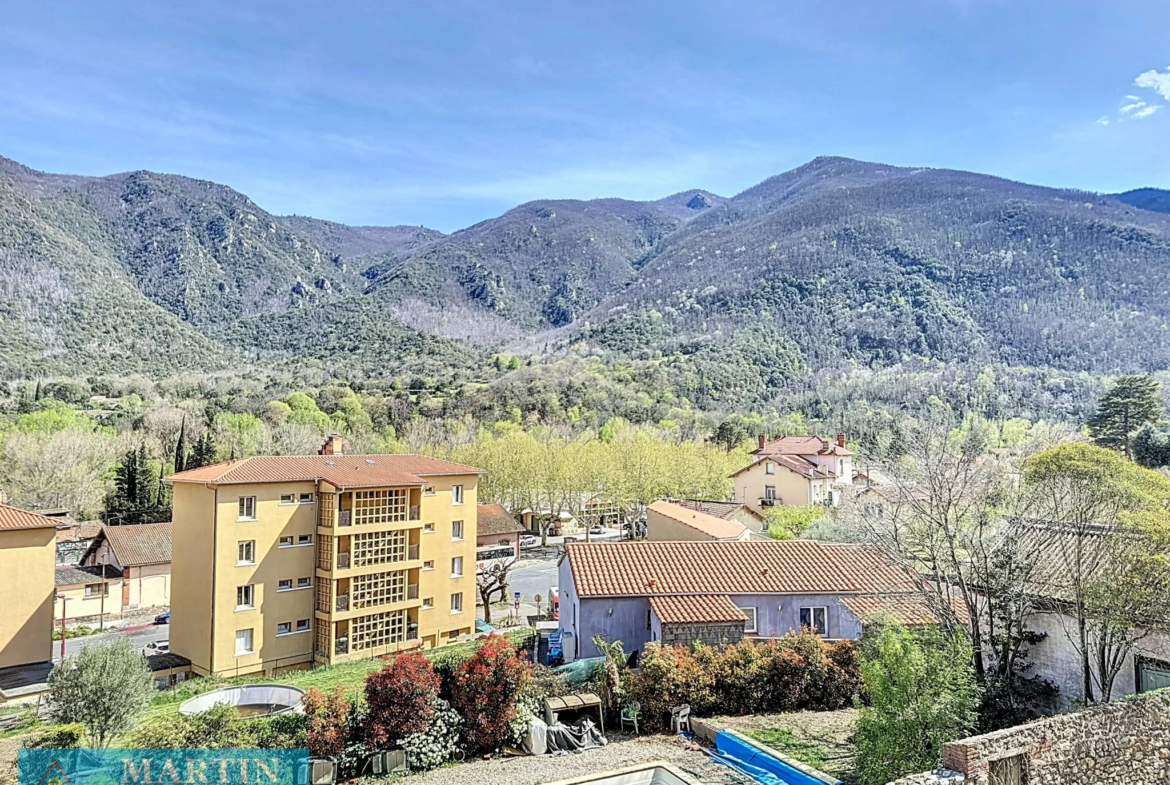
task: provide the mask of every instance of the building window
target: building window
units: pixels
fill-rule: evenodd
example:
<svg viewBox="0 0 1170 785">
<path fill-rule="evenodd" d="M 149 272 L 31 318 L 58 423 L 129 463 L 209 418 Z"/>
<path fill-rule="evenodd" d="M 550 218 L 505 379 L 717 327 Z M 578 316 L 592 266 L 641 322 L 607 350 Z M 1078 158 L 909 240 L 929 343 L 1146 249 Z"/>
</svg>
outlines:
<svg viewBox="0 0 1170 785">
<path fill-rule="evenodd" d="M 775 465 L 769 462 L 765 464 L 765 473 L 771 475 L 775 473 L 774 468 L 775 470 Z"/>
<path fill-rule="evenodd" d="M 424 485 L 423 488 L 423 494 L 427 496 L 431 496 L 435 495 L 435 491 L 433 485 Z"/>
<path fill-rule="evenodd" d="M 246 629 L 236 631 L 235 644 L 235 655 L 238 656 L 252 653 L 253 649 L 253 629 Z"/>
<path fill-rule="evenodd" d="M 278 591 L 288 591 L 292 590 L 292 579 L 281 579 L 278 583 Z"/>
<path fill-rule="evenodd" d="M 301 546 L 311 545 L 313 541 L 313 536 L 310 534 L 304 534 L 298 535 L 297 542 L 298 545 Z"/>
<path fill-rule="evenodd" d="M 355 609 L 400 602 L 406 599 L 407 588 L 405 571 L 377 573 L 378 574 L 355 576 L 351 581 L 351 607 Z"/>
<path fill-rule="evenodd" d="M 238 520 L 255 520 L 256 502 L 256 497 L 250 496 L 248 497 L 239 497 L 238 506 Z"/>
<path fill-rule="evenodd" d="M 277 636 L 281 636 L 291 634 L 292 630 L 291 622 L 279 622 L 277 625 Z"/>
<path fill-rule="evenodd" d="M 299 503 L 302 504 L 313 503 L 313 493 L 301 493 L 299 496 Z"/>
<path fill-rule="evenodd" d="M 1170 687 L 1170 663 L 1150 658 L 1139 656 L 1137 662 L 1137 670 L 1138 676 L 1137 682 L 1138 692 L 1147 692 L 1152 690 Z"/>
<path fill-rule="evenodd" d="M 422 570 L 434 570 L 434 564 L 433 560 L 428 560 L 423 562 Z"/>
<path fill-rule="evenodd" d="M 354 493 L 353 500 L 352 522 L 354 526 L 370 525 L 406 521 L 408 516 L 407 491 L 400 489 L 360 491 Z"/>
<path fill-rule="evenodd" d="M 771 485 L 765 485 L 765 499 L 773 502 L 776 498 L 776 493 L 775 486 Z"/>
<path fill-rule="evenodd" d="M 747 617 L 744 630 L 745 633 L 754 633 L 758 632 L 757 615 L 757 607 L 742 607 L 741 609 Z"/>
<path fill-rule="evenodd" d="M 109 584 L 106 583 L 85 584 L 84 596 L 88 598 L 92 597 L 109 596 Z M 101 587 L 105 587 L 104 591 Z"/>
<path fill-rule="evenodd" d="M 463 610 L 462 593 L 456 593 L 451 595 L 450 605 L 451 607 L 451 613 L 461 613 Z"/>
<path fill-rule="evenodd" d="M 242 541 L 238 543 L 238 565 L 254 564 L 255 548 L 255 541 Z"/>
<path fill-rule="evenodd" d="M 281 496 L 280 505 L 291 505 L 295 503 L 294 496 L 293 494 L 283 494 Z"/>
<path fill-rule="evenodd" d="M 304 589 L 311 588 L 311 577 L 302 577 L 297 579 L 297 589 Z"/>
<path fill-rule="evenodd" d="M 463 485 L 454 485 L 452 488 L 452 504 L 464 504 Z"/>
<path fill-rule="evenodd" d="M 652 627 L 652 610 L 648 609 L 646 613 L 646 629 L 651 631 Z"/>
<path fill-rule="evenodd" d="M 377 613 L 352 619 L 350 623 L 350 651 L 358 651 L 377 648 L 405 640 L 407 619 L 405 611 L 398 611 Z"/>
<path fill-rule="evenodd" d="M 433 598 L 424 598 L 422 601 L 422 609 L 430 609 L 434 607 Z"/>
<path fill-rule="evenodd" d="M 462 540 L 464 529 L 462 520 L 452 521 L 452 540 Z"/>
<path fill-rule="evenodd" d="M 1018 754 L 996 760 L 990 761 L 989 770 L 989 785 L 1026 785 L 1028 780 L 1026 760 L 1024 754 Z"/>
<path fill-rule="evenodd" d="M 296 632 L 306 632 L 310 630 L 310 619 L 302 619 L 297 621 L 296 626 Z"/>
<path fill-rule="evenodd" d="M 799 619 L 801 627 L 805 627 L 814 631 L 819 635 L 826 638 L 828 634 L 827 623 L 827 607 L 801 607 L 799 610 Z"/>
<path fill-rule="evenodd" d="M 279 547 L 283 548 L 286 547 L 292 547 L 294 544 L 294 538 L 291 536 L 279 536 Z"/>
<path fill-rule="evenodd" d="M 379 532 L 359 533 L 351 536 L 351 552 L 354 566 L 359 567 L 401 561 L 407 559 L 408 547 L 407 534 L 404 530 L 393 532 Z"/>
<path fill-rule="evenodd" d="M 424 533 L 433 533 L 435 530 L 434 523 L 425 523 L 423 529 Z"/>
<path fill-rule="evenodd" d="M 254 607 L 253 603 L 254 597 L 254 585 L 237 586 L 237 610 L 242 609 L 250 609 Z"/>
<path fill-rule="evenodd" d="M 457 557 L 453 557 L 451 561 L 451 577 L 462 577 L 463 573 L 463 559 L 462 555 Z"/>
</svg>

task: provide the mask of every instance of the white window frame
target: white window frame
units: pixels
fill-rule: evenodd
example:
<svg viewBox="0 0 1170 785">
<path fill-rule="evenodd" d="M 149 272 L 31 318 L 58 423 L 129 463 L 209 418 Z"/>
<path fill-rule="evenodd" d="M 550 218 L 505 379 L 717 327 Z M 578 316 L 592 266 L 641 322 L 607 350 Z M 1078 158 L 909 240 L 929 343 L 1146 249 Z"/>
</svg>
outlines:
<svg viewBox="0 0 1170 785">
<path fill-rule="evenodd" d="M 463 593 L 458 592 L 451 594 L 450 603 L 451 608 L 450 613 L 454 615 L 463 613 Z"/>
<path fill-rule="evenodd" d="M 423 495 L 430 496 L 435 495 L 435 490 L 433 485 L 423 485 Z"/>
<path fill-rule="evenodd" d="M 237 585 L 237 602 L 236 611 L 251 610 L 255 608 L 255 584 Z M 241 601 L 246 599 L 246 603 Z"/>
<path fill-rule="evenodd" d="M 282 494 L 280 500 L 280 505 L 284 506 L 293 505 L 296 503 L 294 494 Z"/>
<path fill-rule="evenodd" d="M 463 520 L 452 521 L 452 541 L 462 541 L 464 538 L 464 524 Z"/>
<path fill-rule="evenodd" d="M 775 475 L 775 465 L 770 462 L 765 462 L 765 473 L 769 475 Z"/>
<path fill-rule="evenodd" d="M 276 636 L 281 637 L 292 634 L 292 622 L 278 622 L 277 627 Z"/>
<path fill-rule="evenodd" d="M 744 633 L 758 633 L 758 611 L 757 607 L 740 607 L 748 618 L 745 622 Z"/>
<path fill-rule="evenodd" d="M 278 592 L 284 592 L 293 590 L 293 584 L 292 579 L 280 579 L 278 582 Z"/>
<path fill-rule="evenodd" d="M 237 521 L 256 521 L 256 496 L 241 496 L 238 500 L 238 516 Z"/>
<path fill-rule="evenodd" d="M 464 489 L 463 485 L 452 485 L 452 505 L 460 505 L 464 504 Z"/>
<path fill-rule="evenodd" d="M 451 561 L 451 578 L 460 578 L 464 576 L 463 565 L 464 556 L 454 556 Z"/>
<path fill-rule="evenodd" d="M 431 523 L 425 523 L 423 529 L 423 533 L 435 533 L 435 526 L 433 522 Z"/>
<path fill-rule="evenodd" d="M 302 577 L 297 579 L 296 590 L 308 589 L 312 588 L 312 577 Z"/>
<path fill-rule="evenodd" d="M 299 494 L 298 501 L 299 504 L 308 504 L 313 503 L 314 497 L 312 493 L 303 493 Z"/>
<path fill-rule="evenodd" d="M 302 633 L 311 631 L 311 619 L 298 619 L 295 626 L 294 633 Z"/>
<path fill-rule="evenodd" d="M 313 534 L 299 534 L 297 537 L 296 547 L 305 547 L 313 545 Z"/>
<path fill-rule="evenodd" d="M 798 609 L 798 621 L 801 627 L 807 626 L 812 630 L 825 638 L 829 637 L 828 610 L 828 606 L 800 606 Z M 816 610 L 822 611 L 822 616 L 824 631 L 818 633 L 816 622 Z M 809 610 L 810 625 L 804 625 L 800 618 L 805 610 Z"/>
<path fill-rule="evenodd" d="M 255 554 L 256 549 L 254 539 L 247 541 L 238 541 L 237 566 L 241 566 L 256 565 Z M 246 554 L 247 558 L 245 558 L 245 550 Z"/>
<path fill-rule="evenodd" d="M 278 548 L 284 548 L 295 547 L 295 537 L 292 535 L 280 535 L 278 541 Z"/>
<path fill-rule="evenodd" d="M 427 598 L 423 598 L 422 603 L 422 609 L 434 609 L 434 604 L 433 597 L 429 597 Z"/>
<path fill-rule="evenodd" d="M 426 571 L 430 571 L 435 569 L 433 560 L 428 560 L 423 562 L 422 570 Z"/>
<path fill-rule="evenodd" d="M 776 491 L 776 487 L 773 485 L 765 485 L 765 494 L 764 498 L 771 501 L 775 501 L 777 498 Z"/>
<path fill-rule="evenodd" d="M 94 583 L 86 584 L 84 589 L 83 598 L 100 597 L 104 595 L 108 597 L 109 595 L 109 582 L 103 582 L 101 583 Z M 100 589 L 92 592 L 90 591 L 91 587 L 99 587 L 104 586 L 104 590 Z"/>
<path fill-rule="evenodd" d="M 254 630 L 251 628 L 236 631 L 235 644 L 235 656 L 241 656 L 254 653 Z M 241 648 L 241 641 L 247 640 L 247 648 Z"/>
</svg>

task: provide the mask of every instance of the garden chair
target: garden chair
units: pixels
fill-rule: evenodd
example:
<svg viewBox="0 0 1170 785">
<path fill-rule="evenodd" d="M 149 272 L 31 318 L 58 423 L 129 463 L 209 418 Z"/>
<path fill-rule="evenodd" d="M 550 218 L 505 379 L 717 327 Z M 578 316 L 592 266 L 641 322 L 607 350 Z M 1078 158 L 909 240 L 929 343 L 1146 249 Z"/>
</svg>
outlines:
<svg viewBox="0 0 1170 785">
<path fill-rule="evenodd" d="M 622 709 L 620 715 L 621 729 L 624 733 L 627 724 L 632 725 L 636 736 L 640 734 L 638 719 L 641 707 L 639 702 L 632 702 Z"/>
<path fill-rule="evenodd" d="M 685 729 L 686 733 L 691 733 L 690 716 L 691 707 L 687 704 L 672 708 L 671 713 L 671 730 L 672 734 L 677 734 L 681 732 Z"/>
</svg>

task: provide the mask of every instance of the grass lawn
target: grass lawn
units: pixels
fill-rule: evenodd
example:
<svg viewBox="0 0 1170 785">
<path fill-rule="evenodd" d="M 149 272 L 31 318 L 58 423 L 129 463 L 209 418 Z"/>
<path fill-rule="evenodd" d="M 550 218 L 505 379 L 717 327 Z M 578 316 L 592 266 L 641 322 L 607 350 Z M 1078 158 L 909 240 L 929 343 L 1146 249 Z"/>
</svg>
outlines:
<svg viewBox="0 0 1170 785">
<path fill-rule="evenodd" d="M 828 765 L 826 748 L 820 744 L 802 739 L 790 730 L 786 728 L 764 728 L 746 731 L 746 735 L 798 761 L 821 771 L 825 770 Z"/>
<path fill-rule="evenodd" d="M 235 679 L 216 677 L 203 677 L 190 680 L 159 693 L 139 718 L 138 724 L 155 722 L 174 714 L 179 703 L 189 698 L 216 688 L 236 684 L 257 684 L 266 683 L 287 684 L 307 691 L 314 687 L 324 692 L 331 691 L 339 681 L 347 693 L 354 694 L 361 692 L 367 674 L 382 667 L 384 663 L 380 657 L 343 664 L 287 673 L 277 677 L 245 676 Z M 478 645 L 477 639 L 441 647 L 421 652 L 429 659 L 461 658 L 470 655 Z M 500 633 L 518 644 L 532 635 L 533 631 L 529 627 L 521 630 Z"/>
<path fill-rule="evenodd" d="M 856 782 L 854 763 L 855 748 L 852 735 L 858 712 L 850 707 L 842 710 L 821 712 L 807 711 L 787 713 L 715 718 L 709 721 L 716 727 L 729 727 L 767 746 L 841 780 L 848 784 Z"/>
</svg>

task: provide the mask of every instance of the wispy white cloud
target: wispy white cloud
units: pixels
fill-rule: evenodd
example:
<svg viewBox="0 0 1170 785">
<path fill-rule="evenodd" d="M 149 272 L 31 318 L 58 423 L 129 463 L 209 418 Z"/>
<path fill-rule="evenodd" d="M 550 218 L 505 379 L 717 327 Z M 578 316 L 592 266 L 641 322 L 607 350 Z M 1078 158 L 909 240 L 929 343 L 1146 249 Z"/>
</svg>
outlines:
<svg viewBox="0 0 1170 785">
<path fill-rule="evenodd" d="M 1096 122 L 1100 125 L 1104 126 L 1108 126 L 1110 122 L 1109 116 L 1101 116 Z"/>
<path fill-rule="evenodd" d="M 1151 115 L 1161 108 L 1159 105 L 1150 105 L 1133 112 L 1131 116 L 1134 119 L 1141 119 Z"/>
<path fill-rule="evenodd" d="M 1150 70 L 1139 75 L 1135 80 L 1135 85 L 1146 88 L 1153 89 L 1165 99 L 1170 100 L 1170 67 L 1168 67 L 1166 72 L 1162 73 L 1156 70 Z"/>
</svg>

